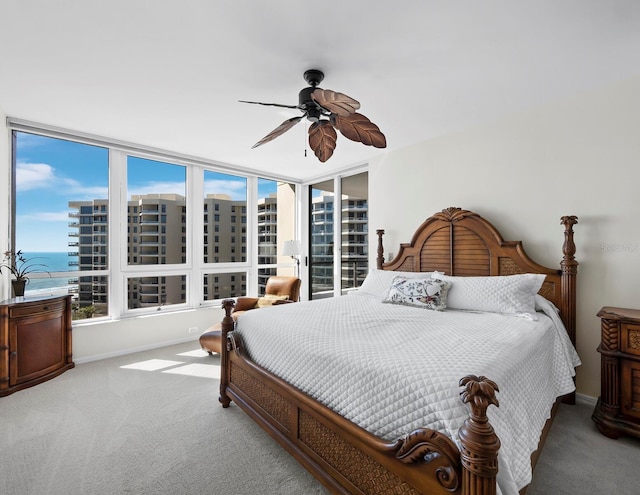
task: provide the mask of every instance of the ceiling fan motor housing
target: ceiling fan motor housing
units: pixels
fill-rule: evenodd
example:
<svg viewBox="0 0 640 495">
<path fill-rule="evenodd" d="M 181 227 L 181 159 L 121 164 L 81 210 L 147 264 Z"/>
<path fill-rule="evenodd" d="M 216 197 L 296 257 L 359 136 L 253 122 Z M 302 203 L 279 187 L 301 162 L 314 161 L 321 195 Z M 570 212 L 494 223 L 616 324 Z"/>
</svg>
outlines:
<svg viewBox="0 0 640 495">
<path fill-rule="evenodd" d="M 298 107 L 305 113 L 308 120 L 313 122 L 317 122 L 322 114 L 321 110 L 316 103 L 312 99 L 311 95 L 316 88 L 312 86 L 302 89 L 299 93 L 299 102 Z"/>
</svg>

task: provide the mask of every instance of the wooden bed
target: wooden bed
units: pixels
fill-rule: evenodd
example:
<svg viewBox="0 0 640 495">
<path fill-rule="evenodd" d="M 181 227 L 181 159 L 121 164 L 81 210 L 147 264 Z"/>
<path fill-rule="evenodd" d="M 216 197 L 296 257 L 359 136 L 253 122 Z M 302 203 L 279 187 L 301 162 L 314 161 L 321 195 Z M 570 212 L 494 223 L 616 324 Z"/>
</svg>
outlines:
<svg viewBox="0 0 640 495">
<path fill-rule="evenodd" d="M 500 443 L 486 416 L 487 407 L 497 404 L 495 383 L 485 377 L 461 376 L 461 400 L 470 404 L 471 414 L 459 431 L 461 450 L 444 434 L 425 428 L 406 433 L 406 437 L 394 442 L 383 441 L 342 417 L 254 363 L 243 353 L 242 342 L 233 336 L 234 322 L 230 315 L 235 301 L 229 299 L 222 302 L 226 313 L 222 323 L 223 346 L 221 360 L 220 403 L 227 408 L 232 400 L 261 426 L 332 492 L 356 494 L 437 494 L 492 495 L 496 493 L 497 455 Z M 377 264 L 379 269 L 422 272 L 435 270 L 457 276 L 495 276 L 525 273 L 543 273 L 546 277 L 539 293 L 558 307 L 571 341 L 575 346 L 576 284 L 577 265 L 572 226 L 578 222 L 576 216 L 564 216 L 561 220 L 564 230 L 563 256 L 559 269 L 544 267 L 528 258 L 520 241 L 504 241 L 498 231 L 478 214 L 458 208 L 447 208 L 427 219 L 416 231 L 410 243 L 402 244 L 395 259 L 385 264 L 382 238 L 384 231 L 378 230 Z M 551 421 L 541 434 L 542 444 Z M 572 395 L 565 400 L 574 402 Z"/>
</svg>

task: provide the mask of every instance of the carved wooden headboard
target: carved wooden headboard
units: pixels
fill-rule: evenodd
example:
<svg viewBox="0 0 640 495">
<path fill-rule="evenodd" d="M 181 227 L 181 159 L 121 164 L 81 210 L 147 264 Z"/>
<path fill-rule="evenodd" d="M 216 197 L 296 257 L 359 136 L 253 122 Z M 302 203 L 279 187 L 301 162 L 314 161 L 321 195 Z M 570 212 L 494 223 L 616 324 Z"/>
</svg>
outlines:
<svg viewBox="0 0 640 495">
<path fill-rule="evenodd" d="M 417 229 L 410 242 L 401 244 L 395 259 L 385 263 L 382 239 L 385 230 L 377 230 L 378 240 L 377 265 L 379 269 L 420 272 L 438 271 L 455 276 L 499 276 L 526 273 L 541 273 L 547 275 L 539 293 L 558 307 L 571 340 L 575 345 L 575 315 L 577 262 L 574 257 L 576 248 L 573 239 L 573 225 L 577 223 L 577 216 L 562 216 L 561 221 L 565 228 L 562 260 L 559 269 L 548 268 L 533 261 L 525 252 L 521 241 L 505 241 L 493 225 L 475 212 L 452 207 L 445 209 L 429 218 Z"/>
</svg>

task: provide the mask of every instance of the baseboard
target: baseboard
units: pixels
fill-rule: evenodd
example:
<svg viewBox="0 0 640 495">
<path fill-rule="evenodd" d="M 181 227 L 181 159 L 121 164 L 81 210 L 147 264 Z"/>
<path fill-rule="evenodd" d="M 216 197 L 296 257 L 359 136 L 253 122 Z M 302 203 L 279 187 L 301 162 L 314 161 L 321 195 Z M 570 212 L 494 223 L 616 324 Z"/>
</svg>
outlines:
<svg viewBox="0 0 640 495">
<path fill-rule="evenodd" d="M 587 403 L 595 405 L 597 401 L 597 399 L 598 398 L 587 395 L 578 393 L 576 393 L 576 400 L 585 403 Z"/>
<path fill-rule="evenodd" d="M 101 360 L 135 353 L 183 343 L 190 342 L 196 342 L 200 335 L 195 336 L 193 335 L 188 337 L 162 342 L 155 343 L 135 348 L 128 348 L 108 353 L 84 357 L 78 359 L 74 359 L 74 364 L 82 364 Z"/>
</svg>

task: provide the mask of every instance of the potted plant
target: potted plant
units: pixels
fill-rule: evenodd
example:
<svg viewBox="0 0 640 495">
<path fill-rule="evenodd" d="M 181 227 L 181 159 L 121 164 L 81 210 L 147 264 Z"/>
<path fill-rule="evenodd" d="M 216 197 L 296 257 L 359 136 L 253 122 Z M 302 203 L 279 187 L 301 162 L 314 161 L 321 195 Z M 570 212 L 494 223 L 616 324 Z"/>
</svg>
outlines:
<svg viewBox="0 0 640 495">
<path fill-rule="evenodd" d="M 0 273 L 2 273 L 2 268 L 7 268 L 13 276 L 12 283 L 15 298 L 16 297 L 24 296 L 25 286 L 29 280 L 28 274 L 36 272 L 43 272 L 50 273 L 44 269 L 47 265 L 33 261 L 39 258 L 26 258 L 21 249 L 16 252 L 8 251 L 4 252 L 4 261 L 0 265 Z"/>
</svg>

